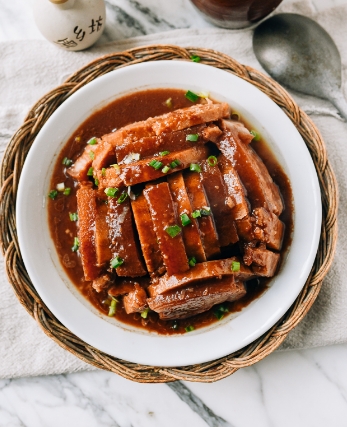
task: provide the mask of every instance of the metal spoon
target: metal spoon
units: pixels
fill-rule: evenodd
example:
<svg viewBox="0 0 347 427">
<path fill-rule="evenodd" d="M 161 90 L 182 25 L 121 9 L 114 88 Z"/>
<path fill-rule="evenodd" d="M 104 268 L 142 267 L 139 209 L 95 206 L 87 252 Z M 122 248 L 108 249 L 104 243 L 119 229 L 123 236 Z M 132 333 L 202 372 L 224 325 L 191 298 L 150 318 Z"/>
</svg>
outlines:
<svg viewBox="0 0 347 427">
<path fill-rule="evenodd" d="M 256 57 L 265 70 L 276 80 L 289 88 L 303 93 L 330 100 L 333 105 L 337 108 L 342 116 L 347 120 L 347 103 L 342 93 L 341 86 L 341 58 L 338 50 L 334 42 L 327 32 L 318 24 L 314 21 L 301 15 L 285 13 L 276 15 L 260 24 L 255 30 L 253 38 L 253 46 Z"/>
</svg>

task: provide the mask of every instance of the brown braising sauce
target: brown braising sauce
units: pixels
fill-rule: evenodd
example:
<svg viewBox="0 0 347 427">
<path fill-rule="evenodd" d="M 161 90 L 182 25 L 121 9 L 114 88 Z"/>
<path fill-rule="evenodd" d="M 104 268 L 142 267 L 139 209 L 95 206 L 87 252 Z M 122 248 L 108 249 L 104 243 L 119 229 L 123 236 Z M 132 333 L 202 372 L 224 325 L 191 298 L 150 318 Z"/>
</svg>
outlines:
<svg viewBox="0 0 347 427">
<path fill-rule="evenodd" d="M 55 190 L 57 183 L 65 182 L 65 187 L 71 187 L 71 195 L 65 196 L 60 193 L 54 201 L 49 199 L 48 208 L 48 219 L 52 238 L 64 270 L 77 289 L 100 311 L 107 316 L 110 307 L 103 302 L 107 299 L 107 291 L 98 293 L 91 287 L 91 282 L 85 281 L 81 263 L 78 252 L 72 252 L 73 241 L 77 234 L 77 228 L 76 223 L 70 220 L 69 214 L 77 211 L 76 193 L 77 186 L 67 173 L 62 161 L 66 157 L 75 161 L 83 150 L 88 140 L 94 137 L 100 137 L 128 124 L 166 113 L 175 109 L 189 107 L 193 104 L 185 96 L 185 91 L 174 89 L 157 89 L 137 92 L 120 98 L 92 114 L 71 136 L 58 156 L 51 180 L 51 188 Z M 186 319 L 174 321 L 166 321 L 160 320 L 157 313 L 149 311 L 147 319 L 143 319 L 139 313 L 126 315 L 122 303 L 118 303 L 115 318 L 119 321 L 162 334 L 170 334 L 185 333 L 185 327 L 192 325 L 197 329 L 218 321 L 213 308 L 206 312 Z M 265 163 L 275 183 L 279 186 L 284 201 L 285 209 L 279 218 L 285 223 L 285 232 L 283 246 L 281 253 L 283 259 L 283 255 L 290 246 L 293 227 L 293 210 L 292 193 L 289 181 L 282 168 L 264 141 L 260 140 L 252 143 L 253 147 Z M 247 295 L 238 301 L 225 303 L 229 310 L 228 314 L 237 312 L 241 310 L 264 292 L 270 279 L 258 279 L 247 282 Z M 168 107 L 165 102 L 168 98 L 172 98 L 172 108 Z M 239 252 L 235 244 L 231 255 L 235 255 Z"/>
</svg>

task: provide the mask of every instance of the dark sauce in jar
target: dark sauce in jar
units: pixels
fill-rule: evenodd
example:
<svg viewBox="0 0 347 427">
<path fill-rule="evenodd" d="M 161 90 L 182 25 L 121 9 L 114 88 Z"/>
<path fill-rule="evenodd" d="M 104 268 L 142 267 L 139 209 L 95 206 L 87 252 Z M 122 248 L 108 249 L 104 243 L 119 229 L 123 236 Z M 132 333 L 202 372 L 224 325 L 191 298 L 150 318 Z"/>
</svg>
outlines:
<svg viewBox="0 0 347 427">
<path fill-rule="evenodd" d="M 85 281 L 80 258 L 77 252 L 72 252 L 74 237 L 78 235 L 76 223 L 70 220 L 69 213 L 77 212 L 76 192 L 78 187 L 66 172 L 66 168 L 62 163 L 65 157 L 74 161 L 80 155 L 86 144 L 93 137 L 100 137 L 130 123 L 166 113 L 173 110 L 193 105 L 185 96 L 185 91 L 174 89 L 154 89 L 134 93 L 118 99 L 92 114 L 71 136 L 58 156 L 51 179 L 51 188 L 54 189 L 58 183 L 64 182 L 66 187 L 71 187 L 71 192 L 67 197 L 61 194 L 54 200 L 49 200 L 48 207 L 48 217 L 51 235 L 63 268 L 71 281 L 83 296 L 101 312 L 107 316 L 110 307 L 105 303 L 107 299 L 107 291 L 98 293 L 91 287 L 91 282 Z M 124 323 L 161 334 L 168 334 L 184 333 L 192 326 L 196 329 L 209 325 L 221 319 L 221 314 L 214 307 L 208 311 L 183 320 L 167 321 L 160 320 L 158 314 L 150 311 L 146 319 L 142 318 L 139 313 L 131 314 L 126 314 L 122 302 L 118 302 L 115 318 Z M 290 245 L 293 227 L 293 204 L 291 187 L 289 181 L 282 168 L 265 142 L 261 139 L 251 143 L 253 147 L 265 163 L 272 177 L 279 188 L 283 197 L 285 208 L 280 218 L 285 224 L 285 235 L 281 252 L 283 260 L 283 255 Z M 239 301 L 223 303 L 228 311 L 222 313 L 223 317 L 240 311 L 258 297 L 267 289 L 270 279 L 255 279 L 247 283 L 247 294 Z M 239 252 L 236 244 L 231 251 L 233 256 Z M 168 107 L 166 101 L 171 98 L 172 107 Z"/>
</svg>

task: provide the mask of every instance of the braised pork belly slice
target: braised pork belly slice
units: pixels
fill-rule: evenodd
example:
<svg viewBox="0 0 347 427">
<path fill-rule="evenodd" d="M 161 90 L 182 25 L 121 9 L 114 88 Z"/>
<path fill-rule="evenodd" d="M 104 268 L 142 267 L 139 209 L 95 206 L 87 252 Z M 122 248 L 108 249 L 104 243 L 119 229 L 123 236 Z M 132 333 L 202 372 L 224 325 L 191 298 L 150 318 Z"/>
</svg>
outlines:
<svg viewBox="0 0 347 427">
<path fill-rule="evenodd" d="M 128 125 L 115 132 L 112 136 L 112 144 L 117 145 L 123 144 L 123 140 L 127 139 L 127 143 L 146 137 L 157 136 L 165 132 L 174 132 L 204 123 L 216 121 L 229 116 L 229 106 L 225 103 L 218 103 L 216 104 L 197 104 L 190 107 L 176 110 L 166 114 Z"/>
<path fill-rule="evenodd" d="M 88 176 L 87 174 L 89 169 L 92 165 L 92 159 L 94 155 L 94 151 L 95 149 L 93 145 L 87 145 L 84 149 L 83 153 L 78 157 L 72 166 L 67 169 L 68 175 L 74 179 L 79 182 L 88 181 Z"/>
<path fill-rule="evenodd" d="M 127 198 L 123 203 L 118 203 L 116 198 L 108 197 L 108 213 L 109 235 L 112 258 L 118 257 L 124 262 L 115 269 L 118 276 L 136 277 L 145 275 L 147 272 L 143 264 L 142 258 L 135 235 L 132 213 L 129 198 Z"/>
<path fill-rule="evenodd" d="M 239 240 L 236 229 L 235 224 L 231 215 L 231 210 L 228 204 L 226 203 L 227 195 L 222 175 L 217 165 L 211 166 L 205 159 L 201 164 L 201 173 L 202 181 L 213 215 L 219 239 L 219 245 L 222 247 L 235 243 Z"/>
<path fill-rule="evenodd" d="M 257 208 L 253 210 L 252 215 L 255 224 L 254 229 L 254 238 L 262 242 L 265 242 L 267 247 L 271 249 L 280 250 L 282 246 L 283 239 L 285 226 L 281 220 L 273 213 L 269 213 L 266 209 L 262 208 Z"/>
<path fill-rule="evenodd" d="M 108 169 L 102 170 L 94 171 L 94 175 L 95 177 L 98 181 L 98 188 L 100 192 L 102 192 L 107 188 L 116 188 L 120 189 L 124 187 L 124 183 L 120 177 L 120 170 L 115 168 L 111 166 L 112 167 L 106 168 Z"/>
<path fill-rule="evenodd" d="M 182 221 L 178 222 L 182 228 L 183 240 L 188 258 L 196 257 L 195 258 L 197 262 L 201 262 L 206 261 L 206 257 L 199 230 L 197 220 L 191 217 L 192 210 L 185 186 L 184 180 L 181 172 L 178 172 L 167 177 L 169 186 L 178 217 L 181 217 L 181 215 L 186 214 L 191 222 L 187 226 L 182 226 Z"/>
<path fill-rule="evenodd" d="M 278 187 L 273 181 L 266 167 L 261 159 L 249 145 L 242 142 L 239 135 L 242 124 L 226 120 L 222 120 L 223 132 L 222 136 L 218 140 L 217 145 L 226 158 L 231 161 L 247 191 L 248 198 L 251 204 L 252 208 L 263 207 L 270 212 L 280 215 L 283 210 L 283 202 Z"/>
<path fill-rule="evenodd" d="M 96 200 L 96 206 L 95 229 L 95 245 L 97 265 L 101 267 L 106 263 L 109 263 L 112 257 L 110 246 L 109 233 L 109 229 L 107 221 L 108 207 L 103 200 Z"/>
<path fill-rule="evenodd" d="M 163 295 L 158 295 L 147 300 L 150 308 L 158 313 L 160 318 L 164 320 L 175 319 L 183 319 L 207 311 L 215 305 L 227 301 L 234 301 L 240 299 L 246 294 L 246 290 L 244 284 L 235 280 L 234 276 L 231 276 L 220 279 L 214 279 L 206 281 L 194 286 L 168 292 Z"/>
<path fill-rule="evenodd" d="M 106 140 L 105 141 L 103 136 L 99 141 L 94 150 L 94 158 L 92 164 L 93 170 L 99 170 L 117 162 L 116 154 L 113 146 Z"/>
<path fill-rule="evenodd" d="M 246 265 L 251 266 L 253 273 L 259 276 L 269 277 L 273 277 L 275 275 L 280 258 L 280 254 L 268 250 L 263 246 L 255 247 L 251 244 L 245 244 L 245 249 L 243 258 Z"/>
<path fill-rule="evenodd" d="M 172 198 L 167 181 L 156 185 L 148 186 L 144 191 L 144 195 L 148 204 L 154 228 L 159 246 L 168 275 L 182 273 L 188 270 L 189 266 L 184 244 L 182 236 L 179 230 L 179 224 Z M 177 229 L 177 235 L 175 231 Z"/>
<path fill-rule="evenodd" d="M 150 212 L 147 203 L 145 196 L 142 194 L 135 199 L 131 201 L 132 209 L 138 233 L 142 251 L 147 268 L 149 273 L 163 273 L 165 269 L 161 252 L 157 240 L 156 234 L 154 230 Z"/>
<path fill-rule="evenodd" d="M 148 287 L 148 291 L 151 297 L 153 297 L 186 286 L 194 285 L 203 280 L 218 278 L 225 276 L 235 276 L 236 280 L 244 281 L 252 279 L 255 275 L 248 267 L 244 265 L 241 259 L 236 257 L 226 259 L 209 261 L 197 264 L 188 271 L 184 273 L 172 275 L 165 274 L 165 275 L 152 282 L 152 284 Z M 232 269 L 234 265 L 240 268 L 238 270 L 234 271 Z"/>
<path fill-rule="evenodd" d="M 204 249 L 207 259 L 209 259 L 220 254 L 220 248 L 218 236 L 212 214 L 210 211 L 210 215 L 203 215 L 197 218 L 198 223 L 201 234 Z M 201 179 L 200 174 L 196 172 L 188 172 L 184 177 L 185 184 L 188 196 L 190 200 L 191 206 L 193 212 L 203 209 L 207 212 L 210 208 Z"/>
<path fill-rule="evenodd" d="M 95 230 L 96 208 L 96 193 L 92 188 L 91 184 L 82 184 L 76 193 L 77 199 L 78 225 L 79 225 L 78 229 L 79 249 L 84 275 L 87 281 L 93 280 L 97 278 L 99 274 L 99 269 L 96 264 L 97 264 L 95 245 Z"/>
<path fill-rule="evenodd" d="M 95 291 L 99 293 L 108 288 L 113 283 L 113 279 L 110 274 L 107 273 L 98 277 L 97 279 L 93 280 L 92 286 Z"/>
<path fill-rule="evenodd" d="M 134 290 L 130 292 L 126 295 L 123 298 L 123 300 L 124 308 L 127 314 L 135 313 L 144 311 L 148 306 L 147 301 L 147 295 L 145 291 L 139 284 L 135 283 L 134 288 Z"/>
</svg>

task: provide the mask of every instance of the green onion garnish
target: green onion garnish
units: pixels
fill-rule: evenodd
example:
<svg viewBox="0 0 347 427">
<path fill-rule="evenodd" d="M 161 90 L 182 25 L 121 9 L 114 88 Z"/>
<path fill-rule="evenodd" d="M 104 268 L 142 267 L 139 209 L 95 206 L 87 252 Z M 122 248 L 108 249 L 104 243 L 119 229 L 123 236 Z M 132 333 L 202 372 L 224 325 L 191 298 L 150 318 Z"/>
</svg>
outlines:
<svg viewBox="0 0 347 427">
<path fill-rule="evenodd" d="M 186 141 L 194 142 L 198 141 L 199 135 L 197 134 L 189 134 L 187 135 L 186 136 Z"/>
<path fill-rule="evenodd" d="M 128 193 L 127 192 L 123 192 L 119 198 L 117 199 L 117 203 L 121 204 L 122 203 L 127 199 L 128 195 Z"/>
<path fill-rule="evenodd" d="M 117 188 L 109 187 L 104 190 L 105 194 L 109 197 L 116 197 L 114 196 L 118 193 L 119 189 Z"/>
<path fill-rule="evenodd" d="M 188 325 L 190 326 L 186 326 L 185 329 L 186 332 L 190 332 L 195 330 L 195 327 L 192 325 Z"/>
<path fill-rule="evenodd" d="M 165 105 L 169 108 L 173 107 L 172 106 L 172 98 L 168 98 L 165 102 Z"/>
<path fill-rule="evenodd" d="M 70 195 L 71 191 L 71 188 L 67 187 L 63 192 L 63 194 L 67 196 Z"/>
<path fill-rule="evenodd" d="M 214 156 L 209 156 L 207 159 L 209 165 L 212 166 L 216 166 L 218 162 L 217 158 Z"/>
<path fill-rule="evenodd" d="M 200 211 L 201 215 L 204 216 L 209 216 L 211 215 L 211 211 L 210 207 L 203 207 Z"/>
<path fill-rule="evenodd" d="M 169 172 L 170 168 L 170 166 L 166 165 L 162 170 L 162 172 L 166 174 L 167 173 Z"/>
<path fill-rule="evenodd" d="M 192 164 L 194 163 L 190 164 L 190 171 L 197 172 L 201 172 L 201 169 L 199 165 L 197 164 Z"/>
<path fill-rule="evenodd" d="M 112 166 L 114 169 L 118 170 L 116 171 L 120 173 L 120 166 L 117 164 L 111 164 L 113 165 L 109 165 Z"/>
<path fill-rule="evenodd" d="M 147 318 L 149 310 L 149 308 L 145 309 L 145 310 L 141 312 L 141 317 L 145 319 Z"/>
<path fill-rule="evenodd" d="M 110 263 L 111 268 L 114 268 L 115 269 L 122 265 L 124 262 L 124 260 L 118 256 L 117 256 L 111 260 Z"/>
<path fill-rule="evenodd" d="M 114 298 L 112 298 L 112 300 L 110 304 L 108 316 L 111 317 L 113 317 L 115 315 L 116 311 L 116 307 L 118 300 L 117 300 Z"/>
<path fill-rule="evenodd" d="M 94 137 L 90 139 L 87 143 L 89 145 L 95 145 L 97 144 L 97 140 L 96 137 Z"/>
<path fill-rule="evenodd" d="M 105 176 L 106 174 L 106 168 L 102 168 L 102 176 Z"/>
<path fill-rule="evenodd" d="M 234 261 L 233 261 L 231 265 L 231 271 L 236 272 L 240 271 L 240 262 Z"/>
<path fill-rule="evenodd" d="M 177 159 L 176 159 L 170 163 L 170 167 L 173 169 L 180 165 L 182 163 Z"/>
<path fill-rule="evenodd" d="M 99 180 L 96 178 L 94 181 L 95 185 L 98 186 L 99 186 Z"/>
<path fill-rule="evenodd" d="M 214 307 L 213 312 L 215 316 L 218 320 L 221 320 L 224 316 L 225 313 L 229 312 L 228 308 L 225 306 L 222 305 Z"/>
<path fill-rule="evenodd" d="M 196 55 L 193 55 L 190 57 L 191 61 L 196 62 L 200 62 L 201 58 L 200 57 Z"/>
<path fill-rule="evenodd" d="M 253 140 L 255 141 L 259 141 L 261 137 L 259 136 L 261 135 L 254 130 L 251 130 L 250 133 L 254 136 Z"/>
<path fill-rule="evenodd" d="M 95 153 L 92 151 L 90 151 L 89 154 L 90 159 L 93 160 L 94 160 L 95 156 Z"/>
<path fill-rule="evenodd" d="M 193 257 L 189 259 L 189 264 L 192 268 L 193 267 L 195 266 L 197 262 L 195 257 Z"/>
<path fill-rule="evenodd" d="M 58 191 L 56 190 L 51 190 L 48 195 L 48 197 L 49 197 L 53 200 L 55 199 L 58 193 Z"/>
<path fill-rule="evenodd" d="M 79 239 L 76 237 L 75 236 L 73 245 L 71 249 L 74 253 L 75 252 L 79 249 Z"/>
<path fill-rule="evenodd" d="M 178 329 L 178 323 L 175 319 L 175 321 L 173 321 L 171 328 L 175 330 Z"/>
<path fill-rule="evenodd" d="M 196 218 L 201 217 L 201 213 L 200 210 L 194 210 L 196 211 L 192 212 L 192 214 L 191 214 L 193 218 Z"/>
<path fill-rule="evenodd" d="M 192 102 L 195 102 L 199 100 L 199 96 L 198 95 L 194 93 L 189 90 L 188 90 L 185 95 L 186 98 Z"/>
<path fill-rule="evenodd" d="M 163 163 L 159 161 L 155 160 L 152 160 L 148 165 L 152 167 L 156 170 L 159 170 L 163 165 Z"/>
<path fill-rule="evenodd" d="M 69 213 L 70 220 L 73 221 L 77 221 L 78 219 L 78 214 L 76 213 Z"/>
<path fill-rule="evenodd" d="M 160 157 L 161 156 L 165 156 L 171 153 L 169 152 L 171 151 L 162 151 L 164 152 L 159 152 Z"/>
<path fill-rule="evenodd" d="M 174 238 L 176 236 L 181 232 L 181 228 L 177 225 L 173 225 L 175 226 L 168 226 L 165 230 L 170 236 L 170 237 Z"/>
<path fill-rule="evenodd" d="M 191 224 L 191 221 L 189 217 L 185 212 L 184 214 L 180 215 L 181 222 L 183 226 L 187 226 L 187 225 Z"/>
<path fill-rule="evenodd" d="M 87 176 L 93 176 L 93 167 L 91 167 L 88 169 Z"/>
<path fill-rule="evenodd" d="M 68 157 L 65 157 L 62 162 L 62 164 L 68 167 L 72 165 L 71 164 L 74 162 L 72 160 L 67 158 Z"/>
</svg>

